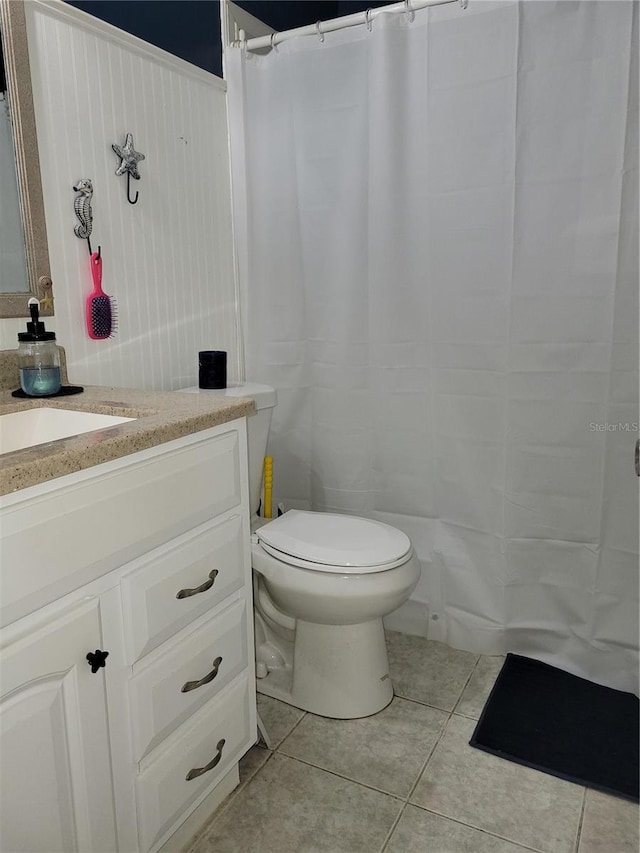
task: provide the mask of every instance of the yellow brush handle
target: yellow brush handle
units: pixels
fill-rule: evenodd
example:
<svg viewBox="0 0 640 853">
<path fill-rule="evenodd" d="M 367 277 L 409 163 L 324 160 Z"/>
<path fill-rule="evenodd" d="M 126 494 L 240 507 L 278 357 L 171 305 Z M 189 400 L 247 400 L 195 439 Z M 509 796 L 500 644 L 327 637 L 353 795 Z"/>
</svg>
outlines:
<svg viewBox="0 0 640 853">
<path fill-rule="evenodd" d="M 264 460 L 264 518 L 272 518 L 272 500 L 273 478 L 273 457 L 267 456 Z"/>
</svg>

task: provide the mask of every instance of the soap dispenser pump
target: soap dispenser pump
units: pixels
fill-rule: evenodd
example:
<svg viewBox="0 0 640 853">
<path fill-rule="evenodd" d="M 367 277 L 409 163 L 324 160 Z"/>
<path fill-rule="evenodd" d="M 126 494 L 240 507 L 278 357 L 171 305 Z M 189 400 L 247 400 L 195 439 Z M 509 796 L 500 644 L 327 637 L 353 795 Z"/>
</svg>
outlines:
<svg viewBox="0 0 640 853">
<path fill-rule="evenodd" d="M 50 396 L 58 393 L 61 388 L 60 354 L 56 341 L 56 333 L 46 331 L 44 322 L 39 319 L 39 301 L 35 298 L 30 298 L 28 304 L 32 320 L 26 324 L 27 331 L 18 334 L 18 362 L 21 388 L 26 395 L 33 397 Z"/>
</svg>

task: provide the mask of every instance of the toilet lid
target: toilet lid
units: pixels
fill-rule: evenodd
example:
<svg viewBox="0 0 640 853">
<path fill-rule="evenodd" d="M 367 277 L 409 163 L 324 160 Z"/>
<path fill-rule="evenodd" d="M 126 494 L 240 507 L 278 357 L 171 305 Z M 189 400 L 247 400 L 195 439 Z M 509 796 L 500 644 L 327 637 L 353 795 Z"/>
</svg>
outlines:
<svg viewBox="0 0 640 853">
<path fill-rule="evenodd" d="M 258 540 L 270 548 L 309 564 L 317 564 L 325 570 L 333 569 L 356 572 L 364 568 L 374 568 L 395 563 L 412 549 L 410 540 L 404 533 L 389 525 L 370 519 L 336 514 L 291 510 L 257 530 Z"/>
</svg>

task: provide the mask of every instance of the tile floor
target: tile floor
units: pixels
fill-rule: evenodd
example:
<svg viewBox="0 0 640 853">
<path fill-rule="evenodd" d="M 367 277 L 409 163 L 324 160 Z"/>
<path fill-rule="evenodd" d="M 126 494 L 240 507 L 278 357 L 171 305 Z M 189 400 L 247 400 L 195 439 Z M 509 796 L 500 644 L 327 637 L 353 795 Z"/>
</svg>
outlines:
<svg viewBox="0 0 640 853">
<path fill-rule="evenodd" d="M 306 713 L 259 694 L 258 708 L 272 740 L 272 750 L 256 745 L 240 764 L 241 783 L 187 848 L 184 853 L 505 853 L 639 853 L 638 806 L 497 758 L 467 745 L 503 658 L 478 656 L 418 637 L 388 632 L 390 665 L 396 696 L 388 707 L 373 717 L 349 721 L 331 720 Z"/>
</svg>

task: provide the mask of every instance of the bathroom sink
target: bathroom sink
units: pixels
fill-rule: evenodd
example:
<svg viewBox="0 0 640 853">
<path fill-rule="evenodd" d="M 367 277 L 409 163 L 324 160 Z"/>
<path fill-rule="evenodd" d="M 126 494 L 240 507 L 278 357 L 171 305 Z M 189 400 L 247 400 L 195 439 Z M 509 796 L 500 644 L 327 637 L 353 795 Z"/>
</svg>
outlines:
<svg viewBox="0 0 640 853">
<path fill-rule="evenodd" d="M 0 453 L 7 453 L 48 442 L 118 425 L 136 419 L 131 418 L 49 407 L 38 407 L 31 409 L 0 415 Z"/>
</svg>

